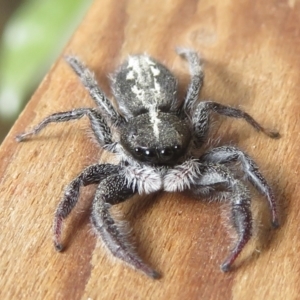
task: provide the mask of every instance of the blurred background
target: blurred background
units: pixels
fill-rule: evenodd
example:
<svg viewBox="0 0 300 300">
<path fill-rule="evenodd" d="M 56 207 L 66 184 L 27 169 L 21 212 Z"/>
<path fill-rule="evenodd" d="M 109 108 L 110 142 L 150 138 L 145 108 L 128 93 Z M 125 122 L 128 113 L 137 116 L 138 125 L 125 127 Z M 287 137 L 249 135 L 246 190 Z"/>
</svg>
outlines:
<svg viewBox="0 0 300 300">
<path fill-rule="evenodd" d="M 92 1 L 93 0 L 0 0 L 0 145 L 3 140 L 21 111 L 29 100 L 32 94 L 56 58 L 60 53 L 74 31 L 81 21 Z"/>
</svg>

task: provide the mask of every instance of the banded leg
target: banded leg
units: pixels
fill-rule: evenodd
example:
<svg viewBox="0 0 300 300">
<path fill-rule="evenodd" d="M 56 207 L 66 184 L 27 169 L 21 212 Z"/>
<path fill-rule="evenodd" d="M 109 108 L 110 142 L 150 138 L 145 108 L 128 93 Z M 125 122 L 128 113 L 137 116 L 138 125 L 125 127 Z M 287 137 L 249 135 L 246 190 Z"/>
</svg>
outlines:
<svg viewBox="0 0 300 300">
<path fill-rule="evenodd" d="M 223 146 L 221 147 L 215 148 L 209 151 L 200 157 L 200 161 L 207 162 L 222 164 L 229 164 L 233 162 L 240 162 L 244 173 L 253 186 L 262 194 L 267 197 L 272 217 L 272 224 L 273 228 L 279 228 L 278 212 L 277 208 L 274 194 L 271 188 L 264 177 L 260 172 L 258 167 L 256 164 L 247 154 L 235 147 L 229 146 Z"/>
<path fill-rule="evenodd" d="M 201 194 L 206 197 L 209 197 L 213 200 L 220 200 L 220 194 L 222 200 L 225 193 L 227 197 L 231 204 L 231 218 L 232 224 L 237 234 L 237 241 L 233 250 L 221 266 L 221 270 L 225 272 L 229 271 L 232 265 L 247 243 L 252 235 L 252 214 L 250 209 L 251 199 L 248 190 L 241 181 L 238 180 L 233 177 L 229 169 L 224 166 L 209 164 L 201 168 L 201 175 L 200 175 L 197 183 L 192 187 L 192 191 L 197 195 Z M 214 187 L 222 187 L 221 192 Z M 224 192 L 224 187 L 227 187 L 227 192 Z"/>
<path fill-rule="evenodd" d="M 98 142 L 102 146 L 108 145 L 113 143 L 110 129 L 109 128 L 104 120 L 100 114 L 96 109 L 84 108 L 79 108 L 69 111 L 65 112 L 55 113 L 47 117 L 30 131 L 21 134 L 16 136 L 17 141 L 20 142 L 27 138 L 37 134 L 50 123 L 66 122 L 69 121 L 79 119 L 85 116 L 88 116 L 90 120 L 92 129 Z"/>
<path fill-rule="evenodd" d="M 112 105 L 110 101 L 105 95 L 100 88 L 95 78 L 93 73 L 76 57 L 72 56 L 66 56 L 65 58 L 66 60 L 73 70 L 79 77 L 84 86 L 87 90 L 94 101 L 101 111 L 103 116 L 107 122 L 116 123 L 120 119 L 120 115 L 116 112 Z"/>
<path fill-rule="evenodd" d="M 125 233 L 119 223 L 114 220 L 109 211 L 112 205 L 119 203 L 124 201 L 136 193 L 130 185 L 129 187 L 126 180 L 123 176 L 117 175 L 113 175 L 102 181 L 98 187 L 93 203 L 92 216 L 92 222 L 96 230 L 99 234 L 107 247 L 114 256 L 120 259 L 149 276 L 155 279 L 160 277 L 158 273 L 143 262 L 142 260 L 134 250 L 127 237 L 129 233 Z"/>
<path fill-rule="evenodd" d="M 53 230 L 54 230 L 54 246 L 57 251 L 61 251 L 63 248 L 61 241 L 62 224 L 64 219 L 69 215 L 77 203 L 80 193 L 80 186 L 86 186 L 92 184 L 98 184 L 102 180 L 108 176 L 120 171 L 120 167 L 116 165 L 108 164 L 96 164 L 88 167 L 77 177 L 68 185 L 65 191 L 63 198 L 60 202 L 57 208 L 55 215 Z"/>
<path fill-rule="evenodd" d="M 191 75 L 191 81 L 188 87 L 187 94 L 185 98 L 184 106 L 184 110 L 189 113 L 191 109 L 194 104 L 198 99 L 200 90 L 203 84 L 203 82 L 204 74 L 202 69 L 199 55 L 194 51 L 189 49 L 181 48 L 177 48 L 177 53 L 185 58 L 188 62 Z"/>
</svg>

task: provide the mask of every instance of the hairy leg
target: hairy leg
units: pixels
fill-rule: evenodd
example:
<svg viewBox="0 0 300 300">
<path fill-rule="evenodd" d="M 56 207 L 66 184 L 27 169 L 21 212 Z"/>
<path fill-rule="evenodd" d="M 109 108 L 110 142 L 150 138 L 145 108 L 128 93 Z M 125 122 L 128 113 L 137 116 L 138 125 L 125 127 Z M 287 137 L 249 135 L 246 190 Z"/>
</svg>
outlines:
<svg viewBox="0 0 300 300">
<path fill-rule="evenodd" d="M 73 56 L 66 56 L 65 58 L 68 63 L 74 71 L 79 77 L 81 81 L 100 110 L 103 116 L 107 122 L 116 123 L 121 117 L 115 110 L 112 105 L 109 99 L 105 95 L 100 88 L 94 76 L 93 72 L 88 69 L 77 57 Z"/>
<path fill-rule="evenodd" d="M 123 176 L 117 175 L 113 175 L 102 181 L 98 187 L 93 203 L 92 216 L 92 222 L 96 230 L 99 234 L 107 247 L 114 256 L 120 259 L 149 276 L 155 279 L 161 277 L 158 273 L 143 262 L 142 260 L 135 251 L 128 239 L 128 234 L 122 230 L 122 226 L 120 226 L 120 222 L 116 222 L 110 214 L 110 210 L 111 206 L 124 201 L 136 193 Z"/>
<path fill-rule="evenodd" d="M 178 48 L 177 53 L 187 59 L 189 65 L 191 76 L 191 81 L 188 88 L 187 94 L 185 99 L 184 108 L 188 115 L 191 115 L 191 110 L 194 104 L 197 102 L 200 90 L 203 84 L 204 73 L 203 72 L 199 55 L 195 51 L 188 49 L 182 48 Z M 209 101 L 200 102 L 201 110 L 204 114 L 208 114 L 209 110 L 227 116 L 236 118 L 240 118 L 244 119 L 258 131 L 260 131 L 272 138 L 278 138 L 281 136 L 277 131 L 269 130 L 263 127 L 256 121 L 247 113 L 241 110 L 236 108 L 232 108 L 215 102 Z M 203 115 L 201 116 L 198 108 L 197 116 L 200 117 L 200 123 L 203 123 Z"/>
<path fill-rule="evenodd" d="M 204 74 L 202 69 L 199 55 L 194 51 L 189 49 L 181 48 L 177 48 L 177 53 L 182 56 L 187 60 L 189 64 L 189 68 L 191 75 L 191 81 L 188 87 L 187 94 L 185 98 L 184 106 L 184 110 L 189 114 L 190 111 L 194 104 L 198 99 L 199 93 L 203 84 L 203 82 Z"/>
<path fill-rule="evenodd" d="M 206 197 L 209 197 L 213 200 L 220 200 L 219 195 L 223 198 L 225 194 L 229 199 L 225 199 L 231 203 L 231 222 L 237 234 L 237 240 L 233 249 L 230 254 L 221 266 L 221 270 L 225 272 L 229 271 L 234 262 L 252 236 L 252 214 L 250 208 L 251 200 L 249 192 L 242 182 L 234 178 L 229 169 L 221 165 L 208 164 L 203 168 L 197 184 L 192 186 L 192 190 L 197 195 L 201 194 Z M 222 187 L 223 191 L 219 192 L 218 188 L 214 187 Z M 227 192 L 223 192 L 225 187 L 227 187 Z"/>
<path fill-rule="evenodd" d="M 206 101 L 204 102 L 200 102 L 196 110 L 196 113 L 201 116 L 201 114 L 209 114 L 211 111 L 225 116 L 236 118 L 243 119 L 258 131 L 262 132 L 268 136 L 272 138 L 279 138 L 280 134 L 276 131 L 271 130 L 267 129 L 262 126 L 247 113 L 242 110 L 223 105 L 215 102 L 210 101 Z M 197 121 L 193 115 L 193 123 Z"/>
<path fill-rule="evenodd" d="M 54 245 L 57 251 L 61 251 L 63 248 L 61 241 L 62 224 L 64 219 L 68 216 L 77 203 L 80 193 L 80 186 L 86 186 L 92 184 L 97 184 L 106 177 L 119 172 L 121 167 L 115 165 L 109 164 L 96 164 L 88 167 L 66 187 L 64 195 L 57 208 L 55 215 L 53 230 L 54 230 Z"/>
<path fill-rule="evenodd" d="M 212 149 L 200 157 L 200 161 L 204 162 L 208 162 L 222 164 L 229 164 L 233 162 L 240 162 L 244 173 L 255 188 L 257 188 L 263 195 L 267 197 L 272 217 L 272 226 L 275 228 L 279 227 L 278 212 L 274 194 L 271 188 L 264 177 L 260 172 L 258 167 L 254 161 L 245 153 L 239 149 L 235 147 L 231 146 L 223 146 Z"/>
<path fill-rule="evenodd" d="M 225 261 L 221 266 L 222 271 L 228 271 L 252 235 L 252 216 L 250 208 L 251 199 L 248 190 L 243 184 L 243 183 L 234 177 L 231 172 L 226 166 L 219 164 L 203 163 L 199 160 L 191 159 L 177 166 L 170 170 L 168 172 L 164 178 L 164 190 L 172 192 L 188 190 L 198 197 L 208 197 L 213 200 L 223 201 L 225 200 L 230 202 L 231 206 L 231 220 L 238 237 L 234 249 Z"/>
<path fill-rule="evenodd" d="M 50 123 L 66 122 L 69 121 L 79 119 L 85 116 L 88 116 L 90 120 L 92 129 L 98 142 L 102 146 L 113 144 L 111 133 L 109 128 L 104 120 L 96 109 L 84 108 L 79 108 L 71 111 L 55 113 L 47 117 L 40 123 L 31 130 L 16 136 L 17 141 L 20 142 L 27 138 L 37 134 Z"/>
</svg>

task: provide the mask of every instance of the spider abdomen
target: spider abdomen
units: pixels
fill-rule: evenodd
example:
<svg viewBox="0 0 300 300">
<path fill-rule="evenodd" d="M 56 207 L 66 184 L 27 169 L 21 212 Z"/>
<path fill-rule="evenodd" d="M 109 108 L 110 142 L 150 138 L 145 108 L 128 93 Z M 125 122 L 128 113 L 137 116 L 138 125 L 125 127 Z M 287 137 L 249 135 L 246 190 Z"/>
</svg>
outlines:
<svg viewBox="0 0 300 300">
<path fill-rule="evenodd" d="M 112 78 L 112 88 L 121 113 L 127 118 L 131 118 L 141 114 L 153 111 L 175 111 L 177 108 L 177 81 L 171 72 L 163 65 L 147 55 L 134 55 L 136 56 L 131 56 L 121 65 Z"/>
</svg>

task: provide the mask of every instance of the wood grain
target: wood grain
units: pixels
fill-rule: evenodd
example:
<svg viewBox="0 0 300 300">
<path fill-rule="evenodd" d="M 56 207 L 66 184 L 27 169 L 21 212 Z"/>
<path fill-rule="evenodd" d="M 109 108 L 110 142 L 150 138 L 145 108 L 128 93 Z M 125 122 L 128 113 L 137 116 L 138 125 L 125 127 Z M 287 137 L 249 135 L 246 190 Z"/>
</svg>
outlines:
<svg viewBox="0 0 300 300">
<path fill-rule="evenodd" d="M 227 274 L 220 273 L 219 266 L 230 251 L 232 240 L 224 223 L 225 205 L 206 203 L 181 194 L 160 194 L 135 198 L 117 208 L 122 218 L 127 219 L 132 227 L 138 251 L 145 261 L 163 274 L 162 280 L 152 280 L 111 257 L 92 232 L 89 221 L 90 205 L 95 187 L 84 188 L 80 203 L 66 223 L 64 235 L 66 252 L 55 253 L 52 243 L 52 227 L 53 215 L 64 188 L 85 166 L 97 161 L 112 161 L 113 157 L 99 149 L 89 137 L 87 120 L 49 126 L 38 136 L 19 145 L 14 139 L 15 135 L 29 128 L 51 113 L 77 107 L 88 107 L 94 104 L 62 58 L 58 60 L 45 78 L 2 145 L 0 151 L 0 231 L 0 299 L 299 299 L 299 246 L 299 191 L 300 73 L 300 2 L 295 0 L 237 1 L 230 0 L 218 1 L 175 0 L 171 1 L 97 0 L 65 49 L 64 54 L 76 54 L 94 71 L 103 90 L 110 96 L 108 75 L 129 54 L 147 52 L 166 64 L 178 77 L 182 96 L 189 79 L 187 64 L 174 53 L 175 46 L 191 47 L 201 53 L 204 61 L 206 78 L 201 97 L 243 108 L 267 127 L 278 129 L 282 135 L 281 140 L 272 140 L 256 132 L 242 121 L 219 118 L 211 136 L 221 144 L 234 144 L 249 153 L 256 161 L 275 191 L 281 210 L 281 228 L 275 232 L 270 229 L 269 214 L 265 199 L 254 193 L 253 207 L 256 228 L 254 237 L 237 261 L 235 270 Z"/>
</svg>

